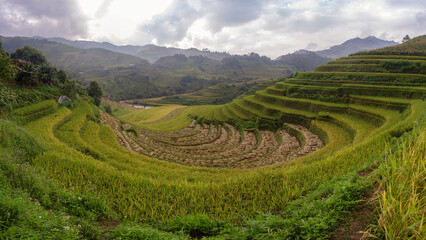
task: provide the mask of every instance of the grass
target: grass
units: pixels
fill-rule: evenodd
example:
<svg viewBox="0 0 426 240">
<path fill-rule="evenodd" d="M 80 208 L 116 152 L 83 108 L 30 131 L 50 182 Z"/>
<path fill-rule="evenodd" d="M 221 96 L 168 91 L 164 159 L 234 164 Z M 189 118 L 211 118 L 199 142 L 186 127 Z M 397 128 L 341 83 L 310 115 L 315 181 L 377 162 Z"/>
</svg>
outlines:
<svg viewBox="0 0 426 240">
<path fill-rule="evenodd" d="M 0 152 L 3 156 L 0 167 L 0 191 L 0 210 L 6 212 L 0 216 L 0 228 L 11 228 L 22 225 L 21 234 L 26 228 L 43 233 L 57 229 L 58 238 L 89 238 L 130 239 L 144 238 L 161 239 L 185 239 L 205 237 L 211 239 L 327 239 L 338 222 L 345 221 L 348 211 L 353 211 L 376 180 L 381 183 L 381 191 L 378 199 L 380 212 L 378 227 L 387 239 L 421 239 L 425 237 L 424 224 L 425 200 L 424 196 L 425 102 L 422 97 L 424 82 L 418 82 L 422 87 L 409 87 L 419 75 L 402 79 L 408 75 L 341 72 L 323 73 L 298 73 L 294 88 L 311 82 L 306 76 L 310 76 L 315 84 L 323 81 L 340 94 L 347 95 L 345 103 L 332 103 L 321 100 L 301 99 L 283 92 L 290 86 L 283 82 L 271 88 L 274 92 L 259 91 L 256 95 L 246 96 L 229 104 L 184 107 L 172 117 L 155 123 L 174 110 L 164 107 L 146 111 L 139 111 L 127 116 L 133 130 L 140 127 L 137 137 L 126 133 L 129 142 L 135 150 L 138 144 L 160 149 L 166 146 L 165 136 L 174 137 L 173 147 L 167 149 L 167 155 L 176 158 L 190 154 L 179 152 L 184 148 L 178 144 L 212 143 L 219 138 L 221 133 L 230 133 L 229 125 L 220 126 L 219 122 L 226 120 L 233 124 L 252 128 L 251 136 L 256 135 L 256 143 L 249 152 L 254 152 L 263 146 L 259 136 L 280 136 L 259 131 L 260 126 L 275 123 L 291 122 L 303 125 L 321 137 L 327 144 L 321 149 L 292 161 L 248 169 L 234 169 L 190 166 L 163 161 L 126 150 L 118 142 L 113 129 L 100 124 L 96 116 L 98 109 L 82 101 L 72 109 L 61 107 L 28 122 L 23 130 L 4 121 L 0 133 Z M 99 228 L 99 219 L 110 219 L 109 209 L 113 209 L 122 224 L 108 233 Z M 365 83 L 393 81 L 391 84 L 407 84 L 403 87 L 387 86 L 370 86 L 351 84 L 336 85 L 358 79 Z M 89 230 L 83 234 L 66 232 L 60 227 L 77 225 L 82 221 Z M 172 133 L 191 124 L 194 120 L 202 124 L 215 123 L 205 128 Z M 15 155 L 34 169 L 42 169 L 42 174 L 28 175 L 22 162 L 13 163 Z M 359 171 L 378 169 L 379 179 L 375 174 L 365 177 L 358 176 Z M 38 228 L 36 213 L 49 221 L 39 223 L 47 229 Z M 55 184 L 50 185 L 38 176 L 48 176 Z M 307 86 L 305 90 L 327 88 L 327 86 Z M 40 208 L 28 200 L 28 196 L 40 202 Z M 24 205 L 36 212 L 25 215 Z M 71 215 L 71 220 L 59 218 L 63 214 Z M 408 92 L 414 99 L 403 99 Z M 395 90 L 393 98 L 385 94 Z M 251 139 L 248 134 L 239 141 Z M 309 141 L 298 136 L 300 142 Z M 302 133 L 293 130 L 294 136 Z M 245 144 L 236 143 L 232 146 L 240 146 Z M 202 157 L 209 159 L 209 153 Z"/>
<path fill-rule="evenodd" d="M 395 150 L 388 152 L 378 171 L 382 179 L 381 184 L 381 193 L 379 194 L 380 214 L 378 225 L 384 233 L 386 239 L 424 239 L 426 236 L 426 231 L 424 225 L 424 221 L 426 209 L 426 193 L 424 188 L 426 167 L 425 160 L 426 139 L 425 136 L 425 120 L 419 122 L 420 126 L 417 130 L 401 139 Z"/>
<path fill-rule="evenodd" d="M 112 211 L 106 206 L 104 201 L 87 194 L 71 193 L 65 192 L 47 178 L 42 170 L 30 164 L 33 158 L 47 150 L 41 143 L 24 129 L 6 121 L 0 120 L 0 153 L 1 157 L 0 168 L 0 238 L 5 239 L 67 239 L 98 238 L 100 233 L 99 221 L 112 217 Z"/>
<path fill-rule="evenodd" d="M 44 110 L 52 108 L 56 105 L 56 101 L 54 100 L 46 100 L 36 104 L 30 105 L 20 108 L 14 110 L 13 113 L 15 115 L 22 117 L 34 114 L 41 111 L 46 111 Z"/>
<path fill-rule="evenodd" d="M 426 89 L 424 86 L 420 87 L 393 86 L 368 85 L 356 84 L 342 84 L 342 88 L 345 93 L 352 95 L 357 95 L 376 96 L 397 98 L 420 99 L 425 99 L 426 95 Z"/>
<path fill-rule="evenodd" d="M 416 74 L 385 73 L 381 73 L 363 72 L 362 73 L 356 72 L 300 72 L 296 77 L 301 79 L 326 80 L 341 80 L 358 82 L 365 83 L 369 83 L 382 82 L 391 85 L 413 85 L 413 86 L 426 84 L 426 75 Z"/>
<path fill-rule="evenodd" d="M 315 69 L 315 71 L 320 72 L 382 72 L 383 70 L 380 64 L 332 64 L 328 63 L 327 65 L 323 65 L 319 66 Z"/>
<path fill-rule="evenodd" d="M 179 105 L 168 105 L 164 106 L 147 109 L 143 109 L 136 111 L 134 111 L 124 115 L 120 115 L 120 118 L 126 121 L 130 121 L 134 123 L 141 124 L 157 121 L 165 117 L 171 113 L 172 112 L 184 107 L 185 106 Z"/>
<path fill-rule="evenodd" d="M 187 183 L 188 174 L 179 173 L 173 174 L 175 180 L 162 181 L 158 180 L 150 181 L 141 175 L 137 176 L 126 171 L 111 167 L 107 163 L 94 160 L 89 156 L 76 153 L 67 147 L 52 146 L 51 152 L 44 154 L 44 157 L 35 159 L 35 163 L 40 164 L 54 177 L 60 179 L 64 186 L 95 193 L 108 198 L 109 204 L 123 214 L 122 217 L 127 216 L 133 219 L 164 219 L 177 214 L 184 209 L 205 213 L 211 216 L 224 216 L 223 212 L 228 212 L 227 216 L 231 219 L 240 216 L 241 209 L 262 209 L 266 211 L 280 208 L 289 193 L 284 189 L 280 190 L 276 189 L 279 193 L 268 196 L 265 191 L 276 188 L 275 181 L 287 179 L 285 184 L 296 183 L 303 183 L 295 180 L 304 175 L 290 174 L 291 169 L 283 168 L 285 175 L 278 174 L 281 170 L 275 173 L 271 172 L 265 168 L 266 176 L 257 171 L 220 171 L 189 168 L 194 184 Z M 337 131 L 335 135 L 329 131 L 334 131 L 332 126 L 318 122 L 318 126 L 330 129 L 326 131 L 332 140 L 322 154 L 315 154 L 318 158 L 331 151 L 342 148 L 341 144 L 346 142 L 340 139 L 343 135 Z M 134 204 L 139 207 L 148 206 L 154 211 L 145 212 L 135 211 L 128 208 L 130 199 L 138 199 Z M 62 114 L 58 115 L 59 119 L 52 122 L 51 127 L 66 119 L 69 113 L 61 108 Z M 27 126 L 32 129 L 40 129 L 39 124 L 46 125 L 46 120 L 42 119 L 31 123 Z M 145 190 L 145 198 L 141 199 L 137 197 L 135 190 L 143 186 Z M 156 165 L 154 160 L 151 166 L 152 172 L 160 176 L 169 174 L 164 168 L 161 173 L 152 168 Z M 251 189 L 259 184 L 268 184 L 255 194 Z M 211 183 L 215 174 L 217 179 L 222 178 L 222 183 Z M 148 196 L 160 196 L 161 201 L 152 201 Z M 227 199 L 220 197 L 214 200 L 209 198 L 213 194 L 220 196 L 227 196 Z M 247 194 L 243 199 L 238 192 L 244 189 Z M 167 211 L 161 206 L 174 206 L 172 211 Z M 310 171 L 303 165 L 298 171 Z M 186 167 L 181 166 L 170 171 L 182 170 Z M 270 200 L 268 205 L 264 205 L 265 197 Z M 112 181 L 116 183 L 112 187 L 106 183 Z M 238 172 L 244 173 L 240 179 Z M 281 177 L 268 183 L 277 176 Z M 270 180 L 263 182 L 264 177 Z M 302 185 L 310 186 L 311 182 Z M 244 213 L 250 215 L 251 210 Z M 59 141 L 54 139 L 49 140 L 53 142 Z M 310 159 L 316 159 L 314 154 Z M 247 197 L 253 201 L 246 201 Z M 109 186 L 100 188 L 96 186 Z M 54 119 L 51 115 L 50 122 Z M 229 175 L 224 179 L 224 174 Z M 161 164 L 173 166 L 169 164 L 163 163 Z M 319 181 L 317 177 L 314 181 Z M 204 191 L 208 190 L 209 194 Z M 94 176 L 93 172 L 97 172 Z"/>
<path fill-rule="evenodd" d="M 173 118 L 167 119 L 167 120 L 149 124 L 134 124 L 151 130 L 162 131 L 169 131 L 167 132 L 176 131 L 182 129 L 186 127 L 191 124 L 192 120 L 192 119 L 187 116 L 197 111 L 201 115 L 204 113 L 211 113 L 212 109 L 216 108 L 218 106 L 212 105 L 208 105 L 206 106 L 194 106 L 186 107 L 176 113 Z"/>
</svg>

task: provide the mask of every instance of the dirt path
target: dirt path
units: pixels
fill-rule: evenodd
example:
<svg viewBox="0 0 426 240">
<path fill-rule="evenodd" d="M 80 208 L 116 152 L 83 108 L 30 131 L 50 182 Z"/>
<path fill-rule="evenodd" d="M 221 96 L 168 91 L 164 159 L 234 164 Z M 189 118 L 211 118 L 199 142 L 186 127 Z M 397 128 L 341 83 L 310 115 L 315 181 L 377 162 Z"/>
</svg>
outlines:
<svg viewBox="0 0 426 240">
<path fill-rule="evenodd" d="M 331 239 L 336 240 L 345 240 L 374 239 L 368 232 L 365 232 L 368 226 L 374 222 L 375 210 L 374 198 L 376 189 L 372 189 L 367 195 L 364 201 L 362 201 L 360 207 L 354 211 L 338 226 L 336 230 L 331 237 Z"/>
</svg>

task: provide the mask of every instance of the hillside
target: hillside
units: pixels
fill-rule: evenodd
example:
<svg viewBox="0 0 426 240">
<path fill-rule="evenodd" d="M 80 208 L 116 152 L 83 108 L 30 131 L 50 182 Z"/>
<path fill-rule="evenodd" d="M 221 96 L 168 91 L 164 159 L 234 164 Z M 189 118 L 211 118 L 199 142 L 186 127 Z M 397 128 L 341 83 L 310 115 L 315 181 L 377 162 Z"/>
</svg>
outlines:
<svg viewBox="0 0 426 240">
<path fill-rule="evenodd" d="M 138 51 L 135 55 L 140 57 L 146 59 L 152 63 L 156 62 L 158 60 L 163 57 L 170 56 L 174 56 L 172 55 L 179 54 L 184 55 L 188 57 L 193 56 L 201 56 L 220 61 L 224 58 L 232 56 L 228 53 L 224 52 L 212 52 L 208 50 L 203 50 L 201 51 L 195 48 L 183 49 L 176 48 L 170 47 L 165 47 L 149 44 L 144 46 L 139 52 Z"/>
<path fill-rule="evenodd" d="M 171 47 L 165 47 L 149 44 L 142 46 L 135 46 L 129 45 L 123 46 L 119 46 L 106 42 L 83 41 L 79 40 L 73 41 L 61 38 L 47 38 L 47 40 L 60 43 L 79 48 L 103 48 L 108 50 L 137 56 L 147 60 L 153 63 L 163 57 L 178 55 L 185 55 L 186 57 L 195 56 L 201 56 L 220 61 L 225 58 L 235 56 L 225 52 L 212 52 L 207 49 L 199 50 L 195 48 L 183 49 Z M 379 39 L 373 36 L 370 36 L 363 39 L 359 38 L 350 39 L 341 44 L 333 46 L 328 49 L 313 51 L 320 56 L 333 59 L 346 56 L 350 54 L 365 50 L 377 49 L 379 48 L 396 45 L 396 42 Z M 294 53 L 294 55 L 304 53 L 308 53 L 311 51 L 303 50 L 299 50 Z M 293 54 L 287 54 L 276 58 L 279 59 L 285 56 L 293 55 Z M 44 39 L 40 37 L 33 37 L 39 39 Z M 308 72 L 314 69 L 306 69 Z"/>
<path fill-rule="evenodd" d="M 85 41 L 83 40 L 74 40 L 74 41 L 62 38 L 56 37 L 54 38 L 46 38 L 48 41 L 60 43 L 68 45 L 77 48 L 89 49 L 90 48 L 101 48 L 112 51 L 120 53 L 134 55 L 142 49 L 145 47 L 143 46 L 137 46 L 131 45 L 119 46 L 112 44 L 108 42 Z M 45 38 L 39 37 L 35 37 L 34 38 L 39 39 L 43 39 Z"/>
<path fill-rule="evenodd" d="M 290 75 L 297 71 L 312 71 L 317 66 L 326 63 L 329 59 L 310 52 L 299 52 L 281 56 L 276 61 L 255 53 L 232 56 L 226 53 L 219 53 L 194 49 L 165 48 L 153 45 L 139 46 L 116 46 L 112 44 L 87 41 L 71 41 L 59 38 L 42 39 L 38 38 L 23 38 L 19 37 L 9 38 L 2 37 L 4 49 L 11 53 L 17 48 L 27 45 L 42 51 L 55 66 L 69 71 L 80 84 L 87 86 L 90 81 L 98 81 L 107 97 L 117 100 L 122 100 L 159 97 L 193 92 L 213 86 L 220 83 L 243 83 L 249 81 L 264 81 Z M 341 45 L 333 47 L 333 51 L 344 51 L 340 54 L 352 53 L 360 47 L 367 46 L 368 48 L 375 47 L 390 43 L 371 37 L 364 39 L 352 39 Z M 152 64 L 145 60 L 140 58 L 145 56 L 152 61 L 157 60 Z M 140 51 L 136 55 L 134 51 Z"/>
<path fill-rule="evenodd" d="M 374 55 L 363 53 L 338 59 L 309 72 L 301 72 L 272 86 L 224 105 L 209 105 L 193 106 L 171 105 L 143 110 L 132 109 L 115 113 L 117 117 L 108 114 L 82 97 L 68 107 L 57 105 L 56 95 L 28 103 L 23 102 L 9 110 L 3 106 L 0 124 L 0 209 L 7 214 L 0 215 L 0 238 L 8 239 L 50 236 L 60 239 L 328 239 L 335 235 L 360 238 L 373 234 L 388 239 L 424 239 L 426 232 L 423 222 L 426 203 L 424 187 L 426 130 L 426 76 L 423 72 L 426 58 L 418 55 L 423 49 L 410 55 L 396 55 L 391 53 L 402 46 L 379 50 L 388 54 Z M 1 96 L 15 97 L 13 74 L 5 74 L 2 66 L 0 83 L 9 82 L 0 88 Z M 237 65 L 268 65 L 270 60 L 253 54 L 232 60 Z M 414 49 L 424 37 L 406 42 L 404 48 Z M 32 92 L 31 87 L 19 87 L 19 91 Z M 371 211 L 360 211 L 368 206 L 364 202 L 370 202 Z M 13 63 L 2 53 L 2 60 Z M 402 68 L 406 62 L 415 67 Z M 53 92 L 50 88 L 38 91 Z M 362 215 L 363 221 L 353 216 Z"/>
<path fill-rule="evenodd" d="M 70 72 L 74 79 L 86 87 L 90 81 L 97 81 L 107 97 L 117 100 L 147 98 L 194 92 L 221 83 L 242 83 L 254 80 L 261 82 L 291 74 L 296 71 L 313 70 L 318 61 L 311 63 L 310 58 L 302 58 L 296 57 L 282 62 L 272 60 L 266 57 L 262 57 L 257 54 L 227 57 L 219 61 L 199 55 L 187 57 L 182 54 L 178 54 L 161 58 L 152 64 L 145 60 L 134 56 L 115 52 L 101 48 L 89 48 L 85 49 L 72 47 L 61 43 L 52 42 L 45 39 L 25 38 L 20 37 L 8 38 L 2 38 L 3 48 L 10 53 L 26 45 L 33 47 L 43 52 L 48 60 L 57 67 L 62 68 Z M 77 41 L 72 44 L 86 46 L 100 46 L 98 43 Z"/>
<path fill-rule="evenodd" d="M 370 36 L 363 39 L 361 38 L 356 38 L 348 40 L 343 43 L 339 45 L 333 46 L 330 48 L 325 50 L 317 51 L 316 52 L 318 55 L 334 59 L 347 56 L 350 54 L 365 50 L 369 50 L 381 48 L 389 46 L 397 45 L 398 43 L 391 41 L 382 40 L 372 36 Z"/>
<path fill-rule="evenodd" d="M 353 55 L 364 55 L 362 54 L 371 55 L 408 55 L 425 56 L 426 54 L 426 42 L 425 40 L 426 36 L 419 36 L 414 38 L 409 41 L 396 46 L 388 47 L 371 51 L 360 52 Z"/>
</svg>

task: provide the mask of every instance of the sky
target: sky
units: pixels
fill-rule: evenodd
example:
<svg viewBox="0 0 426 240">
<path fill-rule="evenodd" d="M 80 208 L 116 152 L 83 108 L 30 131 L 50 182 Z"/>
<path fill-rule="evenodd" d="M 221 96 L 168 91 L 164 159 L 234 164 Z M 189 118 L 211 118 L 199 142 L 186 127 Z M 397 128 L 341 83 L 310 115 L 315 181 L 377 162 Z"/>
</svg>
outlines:
<svg viewBox="0 0 426 240">
<path fill-rule="evenodd" d="M 107 41 L 117 45 L 138 45 L 153 44 L 171 47 L 207 49 L 212 51 L 227 52 L 234 54 L 242 54 L 254 52 L 274 58 L 300 49 L 321 50 L 339 44 L 351 38 L 373 36 L 386 40 L 400 41 L 407 34 L 413 37 L 426 34 L 426 0 L 0 0 L 0 36 L 23 36 L 62 37 L 73 40 Z"/>
</svg>

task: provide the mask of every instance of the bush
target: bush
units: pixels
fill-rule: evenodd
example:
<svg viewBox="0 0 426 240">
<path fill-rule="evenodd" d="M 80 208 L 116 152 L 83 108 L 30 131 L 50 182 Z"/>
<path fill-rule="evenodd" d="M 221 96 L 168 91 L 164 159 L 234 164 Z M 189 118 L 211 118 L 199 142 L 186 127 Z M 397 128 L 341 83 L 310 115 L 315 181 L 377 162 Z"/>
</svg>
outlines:
<svg viewBox="0 0 426 240">
<path fill-rule="evenodd" d="M 9 81 L 14 78 L 15 70 L 14 66 L 12 64 L 11 60 L 7 55 L 6 53 L 0 51 L 0 81 Z"/>
<path fill-rule="evenodd" d="M 30 62 L 35 65 L 39 65 L 45 63 L 47 63 L 45 56 L 39 51 L 36 49 L 32 48 L 28 46 L 24 46 L 23 48 L 18 48 L 15 52 L 11 54 L 11 58 L 15 59 L 19 59 Z"/>
<path fill-rule="evenodd" d="M 384 68 L 387 72 L 394 73 L 403 73 L 426 74 L 426 63 L 417 62 L 401 61 L 386 61 L 382 63 L 382 68 Z"/>
<path fill-rule="evenodd" d="M 113 235 L 110 239 L 116 240 L 114 239 L 121 240 L 140 240 L 144 239 L 163 240 L 182 240 L 187 238 L 170 233 L 161 231 L 147 226 L 131 224 L 120 225 L 120 226 L 114 230 Z"/>
<path fill-rule="evenodd" d="M 219 234 L 224 228 L 228 226 L 225 222 L 220 221 L 211 219 L 207 216 L 203 214 L 199 214 L 195 215 L 191 215 L 177 216 L 167 224 L 167 230 L 174 232 L 182 232 L 188 234 L 192 237 L 213 236 Z"/>
</svg>

